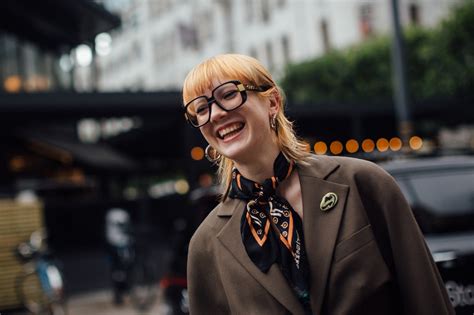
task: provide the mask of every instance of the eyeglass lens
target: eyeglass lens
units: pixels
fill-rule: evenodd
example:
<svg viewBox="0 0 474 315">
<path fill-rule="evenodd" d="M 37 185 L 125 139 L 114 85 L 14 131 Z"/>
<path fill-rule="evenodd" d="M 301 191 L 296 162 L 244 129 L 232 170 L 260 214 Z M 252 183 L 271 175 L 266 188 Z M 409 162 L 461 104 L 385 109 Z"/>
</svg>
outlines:
<svg viewBox="0 0 474 315">
<path fill-rule="evenodd" d="M 213 92 L 212 97 L 210 100 L 204 96 L 199 97 L 189 103 L 186 108 L 187 115 L 193 125 L 200 126 L 206 123 L 210 120 L 211 107 L 214 100 L 223 110 L 231 111 L 243 104 L 243 93 L 238 88 L 237 84 L 233 82 L 228 82 L 216 88 Z"/>
</svg>

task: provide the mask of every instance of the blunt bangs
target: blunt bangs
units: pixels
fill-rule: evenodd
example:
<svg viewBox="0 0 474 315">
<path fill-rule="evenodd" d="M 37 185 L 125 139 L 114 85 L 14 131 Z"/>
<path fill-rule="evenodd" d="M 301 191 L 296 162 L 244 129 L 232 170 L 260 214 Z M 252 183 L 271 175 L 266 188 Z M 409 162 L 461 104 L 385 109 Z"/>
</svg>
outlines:
<svg viewBox="0 0 474 315">
<path fill-rule="evenodd" d="M 247 56 L 235 54 L 224 54 L 210 58 L 198 65 L 190 71 L 185 80 L 183 86 L 183 105 L 197 97 L 205 94 L 205 92 L 211 90 L 213 85 L 213 80 L 237 80 L 247 84 L 261 85 L 265 84 L 275 86 L 275 84 L 263 66 L 254 58 Z"/>
</svg>

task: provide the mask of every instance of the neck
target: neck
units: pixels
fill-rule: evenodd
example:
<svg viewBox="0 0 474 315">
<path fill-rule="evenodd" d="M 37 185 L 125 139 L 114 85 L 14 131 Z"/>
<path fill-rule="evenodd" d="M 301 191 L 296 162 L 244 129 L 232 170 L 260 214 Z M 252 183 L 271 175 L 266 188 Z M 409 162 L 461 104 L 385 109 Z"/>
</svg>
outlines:
<svg viewBox="0 0 474 315">
<path fill-rule="evenodd" d="M 253 156 L 251 160 L 245 161 L 234 161 L 236 167 L 239 171 L 245 178 L 249 179 L 258 183 L 262 183 L 266 179 L 272 177 L 274 174 L 273 166 L 275 160 L 280 152 L 276 145 L 272 150 L 258 156 Z"/>
</svg>

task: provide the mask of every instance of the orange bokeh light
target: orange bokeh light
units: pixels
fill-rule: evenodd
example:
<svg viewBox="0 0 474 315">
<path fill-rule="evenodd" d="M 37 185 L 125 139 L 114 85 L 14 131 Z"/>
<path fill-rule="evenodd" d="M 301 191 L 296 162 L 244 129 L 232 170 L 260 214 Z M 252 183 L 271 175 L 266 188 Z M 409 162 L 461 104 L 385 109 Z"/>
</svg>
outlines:
<svg viewBox="0 0 474 315">
<path fill-rule="evenodd" d="M 423 141 L 420 137 L 416 136 L 412 136 L 409 141 L 409 146 L 410 144 L 411 149 L 415 150 L 419 150 L 423 145 Z"/>
<path fill-rule="evenodd" d="M 388 150 L 389 146 L 389 142 L 388 140 L 384 138 L 381 138 L 377 140 L 376 145 L 377 149 L 381 152 L 384 152 Z"/>
<path fill-rule="evenodd" d="M 358 142 L 354 139 L 351 139 L 346 142 L 346 150 L 350 153 L 354 153 L 358 151 L 359 147 L 359 146 Z"/>
<path fill-rule="evenodd" d="M 369 139 L 364 139 L 362 143 L 362 148 L 364 152 L 368 153 L 373 151 L 375 147 L 375 144 L 373 140 Z"/>
<path fill-rule="evenodd" d="M 333 141 L 330 145 L 330 150 L 333 155 L 338 155 L 342 153 L 343 149 L 343 144 L 339 141 Z"/>
<path fill-rule="evenodd" d="M 198 161 L 198 160 L 202 160 L 204 157 L 204 150 L 200 147 L 193 147 L 191 150 L 191 155 L 192 159 Z"/>
<path fill-rule="evenodd" d="M 399 151 L 402 147 L 402 142 L 400 138 L 396 137 L 390 139 L 389 144 L 390 149 L 393 151 Z"/>
<path fill-rule="evenodd" d="M 319 141 L 314 144 L 314 152 L 319 155 L 327 154 L 326 153 L 328 148 L 327 147 L 326 143 L 323 142 L 323 141 Z"/>
<path fill-rule="evenodd" d="M 20 91 L 21 87 L 22 84 L 21 79 L 18 75 L 14 75 L 7 77 L 4 82 L 4 90 L 10 93 L 16 93 Z"/>
</svg>

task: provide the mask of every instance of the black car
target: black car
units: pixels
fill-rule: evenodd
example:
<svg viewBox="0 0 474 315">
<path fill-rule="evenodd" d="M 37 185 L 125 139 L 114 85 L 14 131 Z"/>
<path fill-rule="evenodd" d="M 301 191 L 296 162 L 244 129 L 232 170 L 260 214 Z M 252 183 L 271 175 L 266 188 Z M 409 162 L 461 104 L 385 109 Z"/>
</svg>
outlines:
<svg viewBox="0 0 474 315">
<path fill-rule="evenodd" d="M 474 156 L 455 156 L 451 157 L 422 158 L 399 160 L 381 163 L 379 164 L 396 179 L 401 189 L 411 206 L 416 219 L 425 236 L 429 248 L 444 280 L 449 296 L 457 314 L 474 314 Z"/>
</svg>

